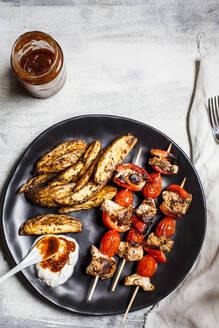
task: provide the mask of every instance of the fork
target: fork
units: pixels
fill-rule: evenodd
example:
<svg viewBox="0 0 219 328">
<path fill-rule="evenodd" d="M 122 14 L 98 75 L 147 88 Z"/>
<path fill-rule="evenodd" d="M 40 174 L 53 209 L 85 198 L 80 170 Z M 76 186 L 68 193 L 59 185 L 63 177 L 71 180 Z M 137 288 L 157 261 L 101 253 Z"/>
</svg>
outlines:
<svg viewBox="0 0 219 328">
<path fill-rule="evenodd" d="M 210 97 L 208 100 L 208 106 L 210 121 L 213 134 L 214 137 L 216 142 L 219 143 L 219 96 L 213 96 L 215 97 Z"/>
</svg>

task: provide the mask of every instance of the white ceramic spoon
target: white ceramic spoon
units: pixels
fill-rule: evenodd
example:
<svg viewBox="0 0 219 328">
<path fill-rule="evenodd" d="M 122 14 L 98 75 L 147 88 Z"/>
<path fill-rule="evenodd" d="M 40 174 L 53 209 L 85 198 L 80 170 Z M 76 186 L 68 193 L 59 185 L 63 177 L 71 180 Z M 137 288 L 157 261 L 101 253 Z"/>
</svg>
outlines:
<svg viewBox="0 0 219 328">
<path fill-rule="evenodd" d="M 21 262 L 7 273 L 1 277 L 0 278 L 0 284 L 7 279 L 13 275 L 27 267 L 31 266 L 32 265 L 48 259 L 56 255 L 57 251 L 57 250 L 52 253 L 50 253 L 50 255 L 46 257 L 41 253 L 40 249 L 35 246 L 39 245 L 39 241 L 45 238 L 47 238 L 50 236 L 45 236 L 37 239 L 34 243 L 28 254 L 26 256 Z"/>
</svg>

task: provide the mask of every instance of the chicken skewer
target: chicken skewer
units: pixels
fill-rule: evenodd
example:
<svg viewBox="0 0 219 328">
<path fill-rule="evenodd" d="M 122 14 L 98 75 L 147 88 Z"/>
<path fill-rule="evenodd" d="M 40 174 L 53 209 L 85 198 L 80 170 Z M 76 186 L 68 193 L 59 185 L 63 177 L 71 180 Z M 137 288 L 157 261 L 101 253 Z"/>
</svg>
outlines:
<svg viewBox="0 0 219 328">
<path fill-rule="evenodd" d="M 126 263 L 126 258 L 124 257 L 119 269 L 119 270 L 113 284 L 111 291 L 114 292 L 118 283 L 118 281 L 120 277 L 124 267 Z M 166 152 L 169 153 L 170 153 L 172 147 L 172 143 L 170 143 Z M 139 160 L 140 155 L 138 154 L 137 158 L 136 159 L 135 165 L 137 165 Z M 154 216 L 156 214 L 155 212 Z"/>
<path fill-rule="evenodd" d="M 179 169 L 177 161 L 174 155 L 171 153 L 170 152 L 172 145 L 171 143 L 166 152 L 165 150 L 157 149 L 151 149 L 150 152 L 154 157 L 151 157 L 148 162 L 152 167 L 153 169 L 154 170 L 164 175 L 170 175 L 177 174 Z"/>
<path fill-rule="evenodd" d="M 125 283 L 127 285 L 134 285 L 138 284 L 136 287 L 134 292 L 127 307 L 126 311 L 122 320 L 122 324 L 124 324 L 125 321 L 131 307 L 138 292 L 140 286 L 146 291 L 152 291 L 154 286 L 149 284 L 148 289 L 143 287 L 145 286 L 143 284 L 141 285 L 139 281 L 140 280 L 138 275 L 135 274 L 131 276 L 126 278 Z M 183 188 L 186 181 L 186 178 L 184 178 L 180 186 L 180 188 Z M 150 277 L 154 274 L 156 270 L 156 266 L 154 265 L 152 270 L 153 274 L 152 275 L 148 275 L 147 279 L 150 276 Z M 169 246 L 169 250 L 167 251 L 170 251 L 173 245 L 173 241 L 172 240 L 170 245 Z M 133 278 L 132 281 L 127 282 L 127 278 L 129 278 L 129 280 L 131 280 L 130 278 Z M 145 275 L 146 274 L 143 274 L 139 276 L 142 276 L 146 278 Z M 139 262 L 137 272 L 139 268 L 139 265 L 140 263 L 143 259 Z M 146 266 L 149 267 L 149 265 Z M 148 256 L 150 256 L 149 254 Z M 150 236 L 149 237 L 150 239 Z M 151 266 L 152 268 L 152 265 Z"/>
<path fill-rule="evenodd" d="M 117 252 L 119 247 L 120 241 L 120 236 L 118 232 L 114 230 L 110 230 L 102 237 L 100 245 L 100 251 L 94 246 L 91 247 L 92 260 L 85 272 L 90 275 L 95 277 L 95 279 L 89 295 L 87 300 L 90 301 L 92 297 L 99 279 L 100 278 L 104 280 L 112 277 L 115 272 L 116 268 L 116 261 L 113 257 Z"/>
<path fill-rule="evenodd" d="M 111 291 L 114 292 L 116 287 L 121 274 L 124 267 L 126 263 L 126 258 L 124 257 L 119 269 L 119 270 L 113 284 Z M 136 167 L 138 165 L 142 150 L 142 148 L 140 148 L 136 158 L 135 163 Z"/>
</svg>

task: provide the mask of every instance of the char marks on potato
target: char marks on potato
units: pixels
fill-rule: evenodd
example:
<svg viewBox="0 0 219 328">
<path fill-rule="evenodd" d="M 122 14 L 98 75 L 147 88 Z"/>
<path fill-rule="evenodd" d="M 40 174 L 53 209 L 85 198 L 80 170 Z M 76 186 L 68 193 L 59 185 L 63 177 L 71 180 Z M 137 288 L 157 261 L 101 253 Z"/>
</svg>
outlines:
<svg viewBox="0 0 219 328">
<path fill-rule="evenodd" d="M 24 184 L 22 186 L 19 191 L 19 195 L 20 194 L 24 192 L 28 191 L 35 188 L 51 179 L 56 175 L 52 173 L 47 173 L 49 174 L 42 174 L 35 176 L 31 178 Z"/>
<path fill-rule="evenodd" d="M 82 140 L 68 140 L 70 141 L 63 142 L 58 145 L 48 152 L 42 156 L 40 160 L 36 163 L 36 172 L 39 173 L 50 173 L 59 172 L 65 169 L 70 166 L 74 165 L 78 160 L 85 152 L 87 148 L 87 142 L 86 142 Z"/>
<path fill-rule="evenodd" d="M 116 139 L 104 152 L 100 158 L 98 162 L 94 176 L 94 182 L 101 185 L 102 184 L 107 183 L 107 182 L 111 177 L 113 173 L 116 168 L 125 158 L 137 142 L 137 138 L 136 138 L 130 134 L 129 135 L 123 136 Z"/>
<path fill-rule="evenodd" d="M 72 193 L 68 196 L 60 199 L 56 199 L 57 203 L 63 205 L 74 205 L 83 203 L 93 196 L 98 192 L 104 188 L 104 185 L 98 185 L 96 184 L 92 181 L 90 181 L 81 189 L 77 192 L 74 192 Z"/>
<path fill-rule="evenodd" d="M 54 234 L 70 232 L 80 232 L 82 229 L 82 225 L 80 221 L 76 218 L 68 215 L 60 214 L 48 214 L 44 215 L 38 216 L 29 220 L 28 220 L 21 226 L 19 231 L 20 235 L 33 235 Z"/>
<path fill-rule="evenodd" d="M 117 187 L 107 186 L 97 193 L 87 201 L 81 204 L 78 204 L 73 206 L 69 206 L 61 207 L 59 210 L 60 213 L 67 213 L 75 211 L 83 210 L 101 206 L 104 200 L 110 200 L 114 198 L 116 196 L 117 192 Z"/>
</svg>

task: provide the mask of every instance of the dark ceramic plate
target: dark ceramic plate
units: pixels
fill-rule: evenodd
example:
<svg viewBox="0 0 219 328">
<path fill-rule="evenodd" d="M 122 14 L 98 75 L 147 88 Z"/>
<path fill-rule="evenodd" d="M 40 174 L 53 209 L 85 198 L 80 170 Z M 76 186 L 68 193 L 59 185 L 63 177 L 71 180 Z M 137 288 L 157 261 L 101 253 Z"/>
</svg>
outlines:
<svg viewBox="0 0 219 328">
<path fill-rule="evenodd" d="M 187 176 L 186 189 L 193 194 L 193 201 L 186 215 L 182 218 L 177 220 L 176 231 L 174 238 L 175 244 L 168 257 L 166 264 L 159 264 L 157 272 L 151 280 L 157 288 L 152 292 L 139 291 L 132 307 L 132 311 L 154 304 L 162 299 L 175 289 L 188 273 L 194 262 L 200 250 L 204 238 L 206 223 L 206 216 L 205 201 L 202 186 L 196 171 L 186 154 L 168 137 L 157 130 L 143 123 L 121 117 L 98 115 L 90 115 L 73 118 L 59 123 L 44 132 L 32 142 L 21 158 L 9 181 L 4 197 L 2 211 L 2 229 L 6 244 L 14 263 L 18 263 L 27 253 L 36 237 L 32 236 L 19 236 L 18 231 L 22 223 L 27 219 L 46 213 L 57 213 L 52 209 L 48 209 L 33 205 L 25 199 L 25 195 L 18 195 L 18 189 L 31 175 L 34 165 L 41 155 L 57 144 L 71 138 L 80 138 L 90 142 L 100 139 L 104 148 L 116 138 L 130 132 L 139 139 L 139 141 L 124 162 L 133 161 L 141 145 L 142 153 L 140 165 L 146 166 L 146 158 L 151 148 L 167 149 L 169 142 L 173 143 L 172 152 L 178 157 L 180 168 L 178 175 L 163 178 L 163 188 L 173 183 L 180 184 L 184 177 Z M 94 278 L 85 274 L 85 270 L 90 260 L 90 246 L 93 244 L 98 246 L 102 235 L 107 231 L 101 220 L 101 214 L 99 208 L 72 213 L 83 222 L 83 231 L 78 234 L 69 234 L 75 237 L 80 246 L 80 256 L 73 275 L 65 284 L 56 288 L 49 288 L 36 278 L 33 267 L 23 270 L 23 274 L 31 286 L 44 298 L 61 307 L 78 313 L 96 315 L 116 314 L 124 312 L 135 287 L 128 287 L 123 285 L 124 277 L 135 272 L 136 263 L 127 263 L 122 273 L 117 289 L 113 294 L 110 290 L 113 279 L 99 281 L 91 303 L 86 300 Z M 158 213 L 154 220 L 154 224 L 161 218 L 163 214 Z M 140 202 L 140 198 L 134 201 Z"/>
</svg>

